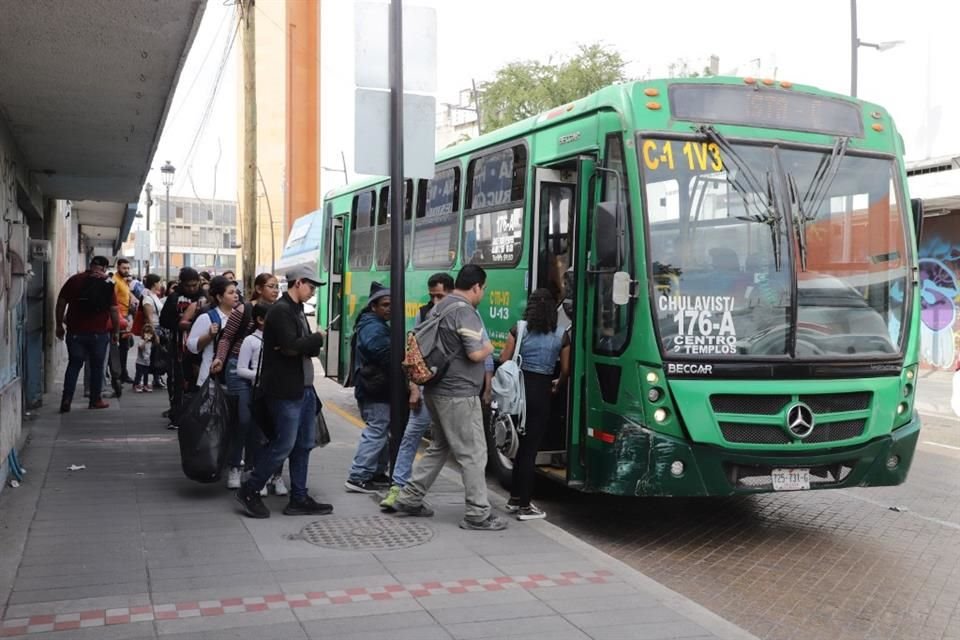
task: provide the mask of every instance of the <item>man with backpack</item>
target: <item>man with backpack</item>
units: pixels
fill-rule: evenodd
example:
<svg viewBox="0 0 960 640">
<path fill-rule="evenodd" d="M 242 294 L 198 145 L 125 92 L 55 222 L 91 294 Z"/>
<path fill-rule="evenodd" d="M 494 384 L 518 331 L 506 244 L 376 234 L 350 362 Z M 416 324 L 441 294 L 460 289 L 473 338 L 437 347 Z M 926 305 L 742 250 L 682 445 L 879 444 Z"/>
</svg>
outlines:
<svg viewBox="0 0 960 640">
<path fill-rule="evenodd" d="M 434 511 L 422 501 L 439 474 L 451 452 L 460 466 L 465 492 L 465 517 L 460 523 L 461 528 L 470 530 L 495 531 L 506 528 L 506 521 L 492 514 L 487 495 L 485 475 L 487 452 L 480 397 L 485 375 L 484 361 L 494 351 L 491 342 L 485 339 L 482 319 L 476 309 L 485 294 L 486 272 L 477 265 L 470 264 L 463 267 L 457 277 L 454 291 L 435 306 L 423 328 L 436 318 L 437 341 L 432 348 L 441 350 L 445 356 L 444 365 L 425 388 L 424 399 L 434 422 L 431 443 L 424 456 L 414 469 L 412 477 L 396 498 L 392 508 L 404 515 L 430 517 Z"/>
<path fill-rule="evenodd" d="M 389 322 L 391 307 L 390 290 L 377 282 L 372 282 L 368 302 L 358 318 L 355 331 L 356 338 L 353 356 L 355 367 L 355 396 L 365 425 L 344 488 L 349 492 L 373 494 L 381 485 L 381 480 L 390 481 L 385 477 L 380 479 L 386 465 L 390 424 L 390 350 L 391 344 Z"/>
<path fill-rule="evenodd" d="M 178 415 L 184 400 L 184 395 L 193 387 L 199 368 L 199 358 L 185 350 L 185 336 L 189 334 L 194 318 L 200 314 L 199 303 L 202 297 L 200 289 L 200 275 L 194 268 L 184 267 L 179 271 L 179 283 L 175 293 L 166 300 L 160 312 L 161 339 L 166 343 L 169 356 L 167 385 L 171 408 L 164 414 L 171 420 L 168 429 L 176 429 Z M 193 371 L 195 362 L 197 371 Z"/>
<path fill-rule="evenodd" d="M 104 374 L 104 366 L 112 332 L 115 340 L 119 334 L 120 322 L 116 292 L 113 285 L 107 278 L 106 270 L 109 263 L 105 257 L 96 256 L 91 260 L 88 270 L 70 277 L 60 290 L 56 306 L 56 338 L 65 339 L 68 352 L 68 360 L 60 409 L 61 413 L 69 412 L 80 371 L 85 363 L 89 363 L 91 384 L 89 403 L 90 409 L 102 409 L 110 406 L 102 397 Z"/>
</svg>

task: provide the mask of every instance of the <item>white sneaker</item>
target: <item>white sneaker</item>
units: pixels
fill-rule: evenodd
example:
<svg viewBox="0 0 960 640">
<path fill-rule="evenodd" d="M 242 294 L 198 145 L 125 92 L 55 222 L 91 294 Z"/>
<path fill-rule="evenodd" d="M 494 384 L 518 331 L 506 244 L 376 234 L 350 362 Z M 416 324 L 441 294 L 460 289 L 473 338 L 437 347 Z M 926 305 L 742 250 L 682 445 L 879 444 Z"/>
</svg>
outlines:
<svg viewBox="0 0 960 640">
<path fill-rule="evenodd" d="M 228 473 L 227 481 L 227 485 L 226 485 L 228 489 L 239 489 L 241 485 L 241 469 L 237 467 L 231 467 Z"/>
<path fill-rule="evenodd" d="M 268 489 L 269 483 L 268 483 L 261 489 L 259 493 L 261 497 L 266 497 L 270 494 Z"/>
<path fill-rule="evenodd" d="M 275 495 L 280 496 L 284 496 L 288 495 L 289 491 L 285 484 L 281 475 L 277 474 L 272 477 L 268 484 L 273 484 L 273 490 Z"/>
</svg>

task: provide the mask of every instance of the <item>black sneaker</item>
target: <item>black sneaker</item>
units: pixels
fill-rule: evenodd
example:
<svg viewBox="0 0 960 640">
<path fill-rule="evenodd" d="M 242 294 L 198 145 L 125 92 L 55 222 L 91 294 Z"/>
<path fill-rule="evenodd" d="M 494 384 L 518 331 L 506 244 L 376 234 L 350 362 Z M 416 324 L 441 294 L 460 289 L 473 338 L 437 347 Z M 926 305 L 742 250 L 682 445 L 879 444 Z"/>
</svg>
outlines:
<svg viewBox="0 0 960 640">
<path fill-rule="evenodd" d="M 391 478 L 385 474 L 377 474 L 368 482 L 372 485 L 378 489 L 387 489 L 393 484 Z"/>
<path fill-rule="evenodd" d="M 309 515 L 326 515 L 333 512 L 333 506 L 329 504 L 316 502 L 310 495 L 298 500 L 292 497 L 283 511 L 283 514 L 288 516 Z"/>
<path fill-rule="evenodd" d="M 490 515 L 484 520 L 479 522 L 466 519 L 462 520 L 459 525 L 460 529 L 485 531 L 499 531 L 507 528 L 507 521 L 494 515 Z"/>
<path fill-rule="evenodd" d="M 259 493 L 250 489 L 249 485 L 243 484 L 237 491 L 235 495 L 235 499 L 241 506 L 245 514 L 252 518 L 263 519 L 270 517 L 270 511 L 263 503 Z"/>
<path fill-rule="evenodd" d="M 520 507 L 516 513 L 517 520 L 526 521 L 546 518 L 546 513 L 531 502 L 528 506 Z"/>
<path fill-rule="evenodd" d="M 505 505 L 505 510 L 510 513 L 516 513 L 520 509 L 520 505 L 519 498 L 510 497 L 508 501 Z"/>
<path fill-rule="evenodd" d="M 355 493 L 372 494 L 377 492 L 377 488 L 372 481 L 359 481 L 348 479 L 344 484 L 346 491 Z"/>
<path fill-rule="evenodd" d="M 416 506 L 407 505 L 396 500 L 393 504 L 393 508 L 400 516 L 419 517 L 432 517 L 434 514 L 434 510 L 428 506 L 422 503 Z"/>
</svg>

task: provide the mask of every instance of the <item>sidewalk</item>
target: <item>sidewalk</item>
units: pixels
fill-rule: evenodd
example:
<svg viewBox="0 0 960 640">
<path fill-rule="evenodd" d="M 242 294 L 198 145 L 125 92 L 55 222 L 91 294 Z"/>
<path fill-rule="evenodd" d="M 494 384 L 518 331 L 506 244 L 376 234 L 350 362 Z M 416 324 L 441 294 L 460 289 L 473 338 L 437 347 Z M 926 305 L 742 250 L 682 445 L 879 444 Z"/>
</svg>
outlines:
<svg viewBox="0 0 960 640">
<path fill-rule="evenodd" d="M 224 484 L 202 485 L 187 480 L 180 470 L 176 434 L 165 430 L 161 416 L 166 393 L 134 394 L 129 390 L 106 411 L 88 411 L 79 403 L 62 420 L 50 402 L 32 424 L 30 441 L 20 457 L 28 472 L 23 486 L 0 493 L 0 637 L 28 638 L 213 640 L 222 638 L 296 640 L 310 638 L 413 640 L 489 638 L 613 639 L 698 638 L 749 639 L 753 636 L 546 522 L 513 521 L 505 532 L 472 532 L 459 529 L 464 497 L 456 474 L 446 469 L 428 498 L 438 513 L 428 520 L 383 515 L 369 496 L 345 493 L 342 487 L 358 436 L 355 404 L 337 385 L 324 381 L 318 385 L 334 442 L 313 454 L 309 484 L 313 495 L 335 505 L 334 515 L 322 517 L 287 517 L 280 514 L 285 498 L 266 498 L 274 516 L 260 521 L 241 516 Z M 496 508 L 503 507 L 503 496 L 490 495 Z M 68 471 L 70 465 L 86 465 L 84 470 Z"/>
</svg>

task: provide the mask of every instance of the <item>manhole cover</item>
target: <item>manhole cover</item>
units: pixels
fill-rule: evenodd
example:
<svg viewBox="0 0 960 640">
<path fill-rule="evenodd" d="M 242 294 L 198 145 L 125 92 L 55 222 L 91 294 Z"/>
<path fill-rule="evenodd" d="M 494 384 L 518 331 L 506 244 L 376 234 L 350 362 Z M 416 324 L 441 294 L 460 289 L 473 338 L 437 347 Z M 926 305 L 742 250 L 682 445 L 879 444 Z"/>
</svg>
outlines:
<svg viewBox="0 0 960 640">
<path fill-rule="evenodd" d="M 312 544 L 323 547 L 348 550 L 401 549 L 416 546 L 426 543 L 432 538 L 433 532 L 429 527 L 419 521 L 371 515 L 365 516 L 327 519 L 310 523 L 303 528 L 299 537 Z"/>
</svg>

